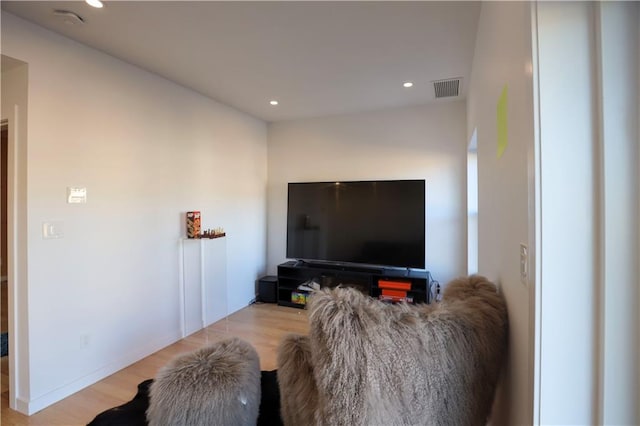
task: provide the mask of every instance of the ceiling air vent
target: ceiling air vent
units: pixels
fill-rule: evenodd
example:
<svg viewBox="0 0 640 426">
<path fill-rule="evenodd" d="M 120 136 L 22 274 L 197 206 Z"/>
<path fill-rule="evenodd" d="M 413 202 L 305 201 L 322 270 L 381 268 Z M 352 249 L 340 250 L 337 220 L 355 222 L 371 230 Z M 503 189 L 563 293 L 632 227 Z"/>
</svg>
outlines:
<svg viewBox="0 0 640 426">
<path fill-rule="evenodd" d="M 80 16 L 72 11 L 66 10 L 57 9 L 52 12 L 54 16 L 55 16 L 67 25 L 80 25 L 84 24 L 84 19 Z"/>
<path fill-rule="evenodd" d="M 451 78 L 453 79 L 448 79 L 433 81 L 434 88 L 435 92 L 435 98 L 454 97 L 459 95 L 460 84 L 461 82 L 461 78 Z"/>
</svg>

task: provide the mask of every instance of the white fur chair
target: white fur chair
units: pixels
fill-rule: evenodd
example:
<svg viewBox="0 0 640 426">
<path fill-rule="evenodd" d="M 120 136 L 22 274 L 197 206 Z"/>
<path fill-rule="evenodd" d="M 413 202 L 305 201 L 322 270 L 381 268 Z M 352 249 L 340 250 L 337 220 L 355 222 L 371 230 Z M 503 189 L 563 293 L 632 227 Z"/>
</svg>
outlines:
<svg viewBox="0 0 640 426">
<path fill-rule="evenodd" d="M 504 361 L 507 345 L 507 313 L 504 300 L 492 283 L 477 275 L 454 280 L 446 286 L 441 303 L 428 305 L 388 305 L 347 287 L 317 292 L 309 302 L 310 336 L 291 335 L 284 339 L 278 350 L 278 376 L 281 398 L 281 415 L 286 426 L 317 425 L 347 426 L 438 425 L 486 425 L 489 415 L 500 370 Z"/>
<path fill-rule="evenodd" d="M 237 338 L 220 341 L 193 352 L 182 355 L 174 359 L 160 370 L 150 388 L 150 398 L 147 419 L 150 426 L 183 426 L 214 425 L 239 426 L 256 425 L 259 412 L 261 387 L 261 376 L 258 354 L 250 344 Z"/>
</svg>

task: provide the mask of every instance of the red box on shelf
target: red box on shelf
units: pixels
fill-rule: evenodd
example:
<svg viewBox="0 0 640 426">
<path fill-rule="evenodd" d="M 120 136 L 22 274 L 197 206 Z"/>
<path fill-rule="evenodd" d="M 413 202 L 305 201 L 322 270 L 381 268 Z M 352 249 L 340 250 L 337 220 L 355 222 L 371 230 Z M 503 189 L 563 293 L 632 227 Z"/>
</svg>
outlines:
<svg viewBox="0 0 640 426">
<path fill-rule="evenodd" d="M 384 296 L 397 297 L 402 298 L 407 296 L 407 292 L 402 290 L 387 289 L 383 288 L 382 290 L 381 288 L 381 294 Z"/>
<path fill-rule="evenodd" d="M 382 289 L 404 290 L 405 291 L 411 290 L 411 281 L 405 280 L 390 280 L 378 279 L 378 287 Z"/>
</svg>

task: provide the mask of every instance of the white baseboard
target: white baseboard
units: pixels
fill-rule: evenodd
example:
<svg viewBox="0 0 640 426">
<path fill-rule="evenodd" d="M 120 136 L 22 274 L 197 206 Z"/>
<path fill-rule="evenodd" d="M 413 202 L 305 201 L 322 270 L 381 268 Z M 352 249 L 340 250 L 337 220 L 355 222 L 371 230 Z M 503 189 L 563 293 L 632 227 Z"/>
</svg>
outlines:
<svg viewBox="0 0 640 426">
<path fill-rule="evenodd" d="M 29 407 L 29 401 L 22 397 L 18 397 L 16 400 L 15 405 L 10 405 L 10 408 L 23 414 L 27 414 Z M 12 403 L 11 399 L 10 400 Z"/>
<path fill-rule="evenodd" d="M 20 412 L 29 416 L 95 383 L 101 380 L 170 345 L 181 339 L 181 330 L 175 330 L 172 334 L 135 350 L 127 354 L 121 358 L 87 375 L 31 400 L 27 400 L 19 397 L 15 409 Z"/>
</svg>

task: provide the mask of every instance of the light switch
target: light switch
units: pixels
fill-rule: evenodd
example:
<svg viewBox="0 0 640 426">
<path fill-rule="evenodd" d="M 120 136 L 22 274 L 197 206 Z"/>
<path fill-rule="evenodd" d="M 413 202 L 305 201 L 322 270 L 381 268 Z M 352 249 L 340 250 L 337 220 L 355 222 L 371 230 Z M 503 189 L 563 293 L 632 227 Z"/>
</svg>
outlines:
<svg viewBox="0 0 640 426">
<path fill-rule="evenodd" d="M 67 203 L 87 203 L 87 187 L 67 187 Z"/>
<path fill-rule="evenodd" d="M 56 239 L 63 238 L 64 234 L 64 226 L 62 221 L 54 221 L 50 222 L 44 222 L 43 224 L 42 235 L 43 239 Z"/>
<path fill-rule="evenodd" d="M 521 282 L 526 286 L 528 282 L 528 249 L 527 245 L 520 243 L 520 276 Z"/>
</svg>

